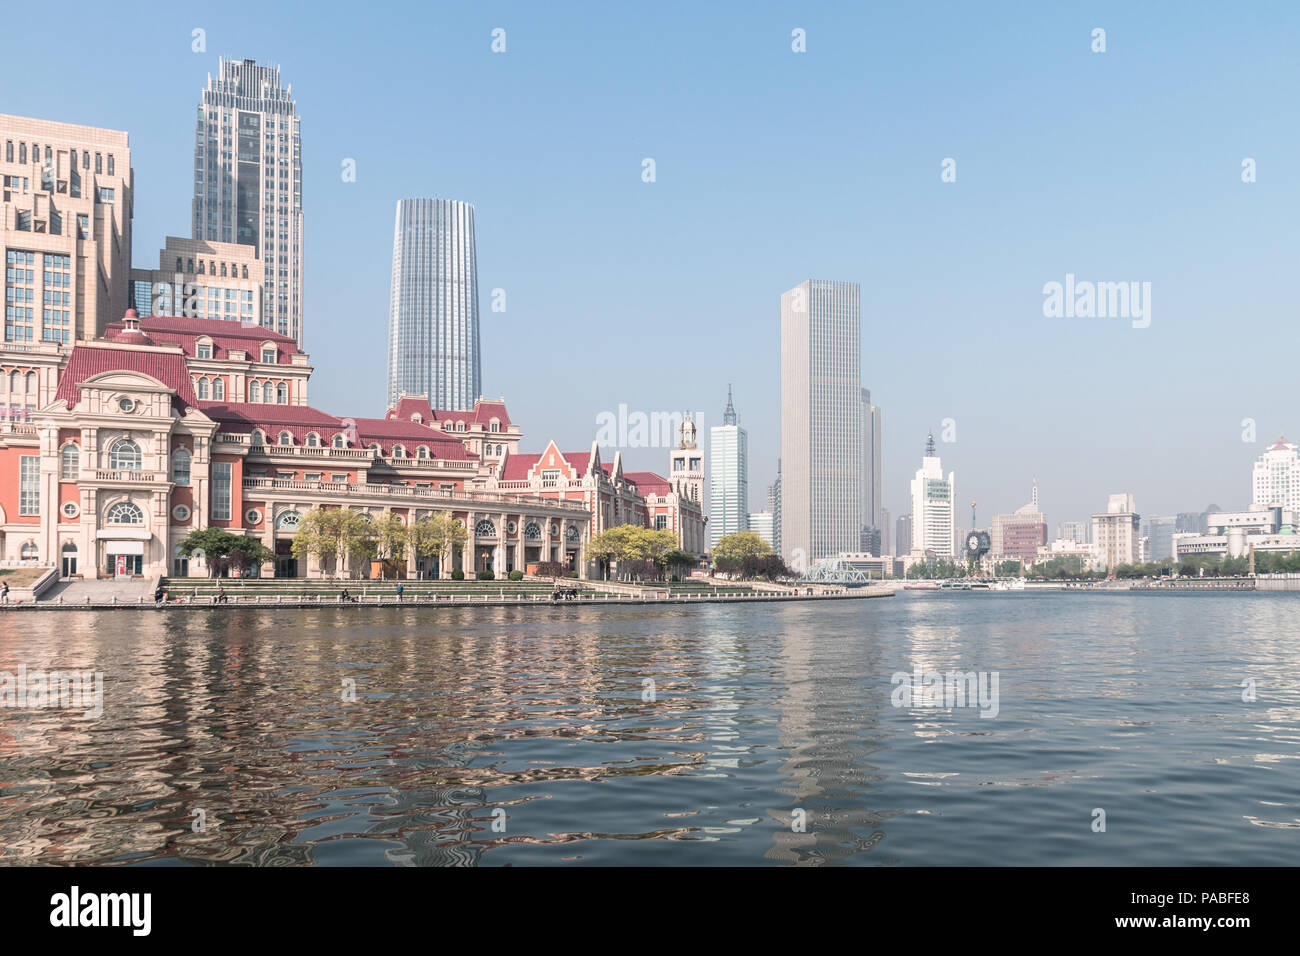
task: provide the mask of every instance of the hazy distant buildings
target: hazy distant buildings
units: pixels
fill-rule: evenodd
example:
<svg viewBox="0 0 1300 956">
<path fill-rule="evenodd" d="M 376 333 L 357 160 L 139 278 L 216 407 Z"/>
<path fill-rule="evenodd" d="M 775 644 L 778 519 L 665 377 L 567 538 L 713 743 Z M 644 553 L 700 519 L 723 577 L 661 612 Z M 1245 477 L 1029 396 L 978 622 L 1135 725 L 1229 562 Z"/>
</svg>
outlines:
<svg viewBox="0 0 1300 956">
<path fill-rule="evenodd" d="M 1057 539 L 1072 541 L 1081 545 L 1089 543 L 1091 527 L 1091 522 L 1075 521 L 1064 521 L 1059 523 Z"/>
<path fill-rule="evenodd" d="M 863 388 L 862 393 L 862 443 L 864 459 L 861 477 L 862 502 L 862 518 L 865 536 L 869 530 L 876 537 L 880 537 L 881 513 L 881 409 L 871 403 L 870 390 Z M 869 552 L 879 556 L 879 551 Z"/>
<path fill-rule="evenodd" d="M 201 93 L 195 133 L 192 233 L 193 239 L 253 246 L 264 267 L 261 324 L 302 343 L 303 213 L 300 121 L 290 87 L 282 86 L 279 67 L 258 66 L 253 59 L 233 60 L 221 58 L 216 79 L 209 73 L 207 86 Z"/>
<path fill-rule="evenodd" d="M 1279 507 L 1291 511 L 1300 511 L 1300 451 L 1283 437 L 1273 443 L 1254 464 L 1252 478 L 1252 506 L 1256 508 Z"/>
<path fill-rule="evenodd" d="M 773 517 L 772 512 L 764 512 L 752 513 L 748 515 L 748 529 L 756 534 L 775 549 L 775 544 L 773 534 Z"/>
<path fill-rule="evenodd" d="M 393 406 L 402 394 L 427 396 L 433 409 L 470 410 L 481 391 L 480 339 L 473 204 L 455 200 L 420 198 L 399 200 L 396 207 L 389 317 L 388 356 L 388 403 Z"/>
<path fill-rule="evenodd" d="M 0 182 L 4 186 L 0 208 L 0 243 L 4 248 L 5 346 L 22 348 L 42 343 L 65 345 L 100 336 L 108 323 L 120 319 L 129 305 L 134 180 L 127 134 L 120 131 L 0 114 Z"/>
<path fill-rule="evenodd" d="M 795 566 L 859 549 L 863 522 L 863 447 L 859 286 L 855 283 L 812 279 L 798 285 L 781 296 L 781 543 L 783 555 Z"/>
<path fill-rule="evenodd" d="M 1142 519 L 1140 527 L 1140 537 L 1147 542 L 1145 561 L 1160 561 L 1174 557 L 1173 536 L 1176 532 L 1176 517 L 1172 516 L 1151 516 Z"/>
<path fill-rule="evenodd" d="M 882 507 L 880 513 L 881 556 L 892 555 L 895 553 L 892 547 L 892 537 L 891 516 L 888 510 Z"/>
<path fill-rule="evenodd" d="M 895 554 L 900 557 L 908 555 L 912 548 L 912 519 L 910 514 L 901 516 L 896 520 Z"/>
<path fill-rule="evenodd" d="M 1093 542 L 1106 569 L 1110 570 L 1119 565 L 1136 563 L 1139 559 L 1140 516 L 1136 512 L 1132 494 L 1112 494 L 1109 498 L 1106 512 L 1093 515 Z"/>
<path fill-rule="evenodd" d="M 778 458 L 775 481 L 768 488 L 767 494 L 768 510 L 773 516 L 773 537 L 772 544 L 778 555 L 783 554 L 781 534 L 782 509 L 781 504 L 781 462 Z"/>
<path fill-rule="evenodd" d="M 990 552 L 994 558 L 1015 558 L 1031 561 L 1036 557 L 1040 549 L 1048 544 L 1048 528 L 1046 518 L 1038 508 L 1035 484 L 1033 500 L 1010 514 L 993 515 L 990 530 L 991 545 Z"/>
<path fill-rule="evenodd" d="M 933 552 L 938 557 L 955 558 L 955 480 L 953 471 L 943 477 L 940 458 L 936 455 L 933 435 L 928 438 L 921 468 L 917 470 L 911 484 L 911 553 Z"/>
<path fill-rule="evenodd" d="M 710 513 L 708 522 L 710 551 L 714 551 L 719 540 L 723 537 L 748 528 L 748 490 L 747 469 L 748 465 L 747 432 L 739 425 L 729 385 L 727 404 L 723 414 L 723 424 L 710 428 Z"/>
</svg>

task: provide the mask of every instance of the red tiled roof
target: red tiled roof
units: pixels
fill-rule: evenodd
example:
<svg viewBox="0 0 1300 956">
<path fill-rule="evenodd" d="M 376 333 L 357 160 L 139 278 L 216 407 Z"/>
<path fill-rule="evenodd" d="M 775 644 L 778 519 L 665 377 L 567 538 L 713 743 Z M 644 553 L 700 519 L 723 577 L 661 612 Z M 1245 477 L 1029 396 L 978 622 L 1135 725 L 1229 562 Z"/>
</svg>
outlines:
<svg viewBox="0 0 1300 956">
<path fill-rule="evenodd" d="M 77 345 L 72 349 L 67 365 L 60 378 L 54 400 L 63 399 L 71 410 L 81 399 L 79 384 L 96 375 L 117 370 L 137 372 L 150 376 L 177 392 L 174 400 L 180 407 L 197 406 L 184 356 L 177 351 L 158 349 L 98 347 L 89 345 Z"/>
<path fill-rule="evenodd" d="M 428 398 L 424 395 L 410 396 L 403 395 L 388 413 L 387 418 L 393 420 L 410 421 L 413 414 L 418 414 L 423 422 L 427 423 L 435 420 L 434 412 L 431 408 Z"/>
<path fill-rule="evenodd" d="M 262 342 L 272 341 L 277 347 L 277 362 L 287 362 L 289 356 L 300 353 L 295 340 L 265 327 L 244 324 L 230 320 L 167 316 L 147 316 L 139 319 L 141 330 L 157 343 L 181 346 L 189 357 L 195 357 L 197 338 L 204 336 L 212 338 L 214 349 L 213 358 L 226 359 L 231 348 L 247 351 L 252 361 L 260 361 L 259 347 Z M 123 330 L 123 322 L 112 322 L 106 328 L 105 337 L 112 338 Z"/>
<path fill-rule="evenodd" d="M 336 433 L 346 431 L 342 420 L 312 407 L 255 403 L 232 403 L 213 401 L 199 401 L 198 406 L 207 416 L 220 423 L 224 432 L 247 434 L 256 429 L 261 430 L 271 442 L 276 442 L 279 432 L 288 430 L 298 444 L 304 443 L 308 434 L 314 432 L 319 435 L 323 443 L 328 444 Z"/>
<path fill-rule="evenodd" d="M 502 480 L 528 480 L 529 472 L 541 458 L 541 453 L 537 454 L 512 454 L 507 456 L 504 472 Z"/>
<path fill-rule="evenodd" d="M 487 426 L 494 417 L 498 420 L 502 428 L 508 427 L 511 423 L 505 404 L 500 402 L 477 402 L 474 409 L 466 411 L 438 410 L 432 411 L 433 419 L 439 422 L 456 422 L 463 421 L 468 425 L 472 423 L 479 423 Z"/>
<path fill-rule="evenodd" d="M 643 496 L 652 495 L 668 495 L 672 489 L 668 480 L 652 472 L 625 472 L 624 477 L 636 486 L 638 493 Z"/>
<path fill-rule="evenodd" d="M 477 460 L 477 456 L 468 453 L 460 441 L 444 437 L 442 433 L 422 424 L 400 419 L 384 419 L 354 418 L 360 447 L 367 447 L 372 443 L 378 443 L 383 454 L 389 454 L 394 444 L 403 444 L 409 457 L 416 457 L 416 451 L 419 445 L 426 445 L 430 450 L 430 457 L 447 460 Z"/>
</svg>

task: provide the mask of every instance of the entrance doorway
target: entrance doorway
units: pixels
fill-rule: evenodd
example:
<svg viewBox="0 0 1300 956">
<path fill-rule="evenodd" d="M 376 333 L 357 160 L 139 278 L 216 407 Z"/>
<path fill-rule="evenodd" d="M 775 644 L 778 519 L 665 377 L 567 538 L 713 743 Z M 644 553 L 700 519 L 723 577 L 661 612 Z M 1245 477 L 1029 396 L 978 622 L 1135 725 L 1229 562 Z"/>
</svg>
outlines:
<svg viewBox="0 0 1300 956">
<path fill-rule="evenodd" d="M 110 573 L 117 578 L 123 578 L 142 573 L 142 555 L 136 554 L 117 554 L 109 552 L 108 560 Z"/>
<path fill-rule="evenodd" d="M 61 553 L 61 576 L 65 578 L 71 577 L 77 573 L 77 548 L 75 544 L 68 542 L 63 545 Z"/>
<path fill-rule="evenodd" d="M 292 540 L 281 539 L 276 541 L 275 548 L 276 555 L 275 576 L 279 578 L 298 578 L 298 562 L 292 553 Z"/>
</svg>

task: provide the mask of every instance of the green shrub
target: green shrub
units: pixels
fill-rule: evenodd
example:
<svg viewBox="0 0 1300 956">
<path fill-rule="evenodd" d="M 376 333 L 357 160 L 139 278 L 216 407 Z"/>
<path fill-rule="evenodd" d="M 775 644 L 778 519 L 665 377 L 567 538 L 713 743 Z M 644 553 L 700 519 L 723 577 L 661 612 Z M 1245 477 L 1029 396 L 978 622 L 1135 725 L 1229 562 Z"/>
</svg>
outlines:
<svg viewBox="0 0 1300 956">
<path fill-rule="evenodd" d="M 495 580 L 495 574 L 491 571 L 484 570 L 478 572 L 477 575 L 478 580 Z"/>
<path fill-rule="evenodd" d="M 509 579 L 512 581 L 519 581 L 523 579 L 524 575 L 522 571 L 518 570 L 512 570 L 509 574 Z"/>
<path fill-rule="evenodd" d="M 459 569 L 451 571 L 451 579 L 458 581 L 464 580 L 465 576 L 464 571 Z"/>
<path fill-rule="evenodd" d="M 577 571 L 572 571 L 568 573 L 568 577 L 576 580 L 579 576 Z"/>
</svg>

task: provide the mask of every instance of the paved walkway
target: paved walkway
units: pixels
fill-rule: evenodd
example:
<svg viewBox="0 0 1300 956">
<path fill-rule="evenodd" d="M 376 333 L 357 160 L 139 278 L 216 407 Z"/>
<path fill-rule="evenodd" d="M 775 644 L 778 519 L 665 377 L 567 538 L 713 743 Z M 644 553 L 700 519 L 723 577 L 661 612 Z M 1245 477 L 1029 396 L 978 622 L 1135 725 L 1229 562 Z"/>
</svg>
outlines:
<svg viewBox="0 0 1300 956">
<path fill-rule="evenodd" d="M 137 604 L 142 596 L 147 604 L 153 604 L 153 593 L 157 583 L 156 578 L 127 579 L 83 580 L 74 579 L 57 583 L 42 596 L 41 603 L 83 604 L 101 605 L 110 604 Z"/>
</svg>

